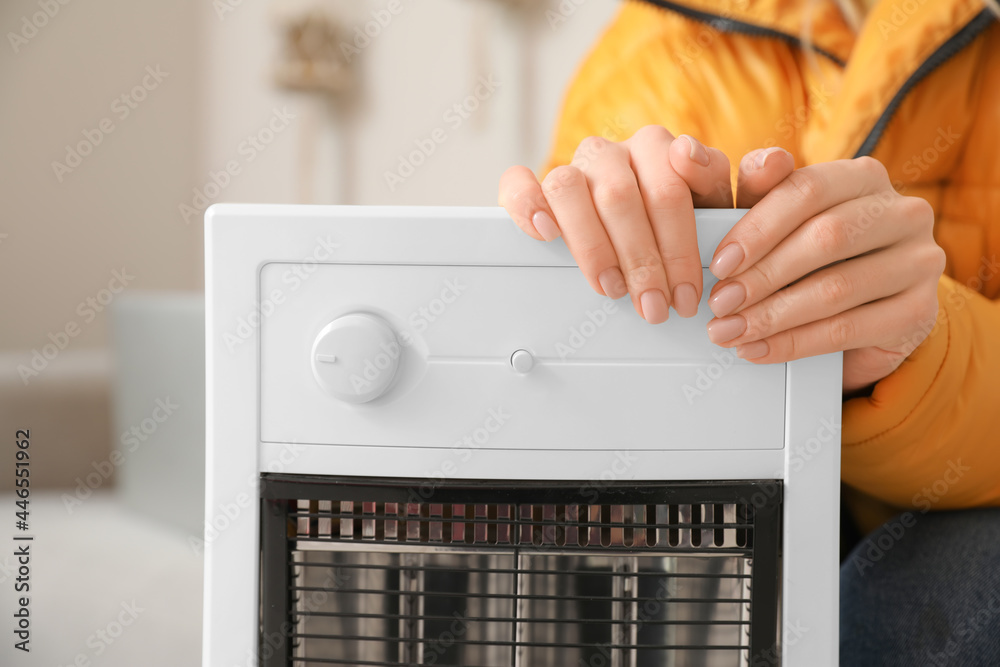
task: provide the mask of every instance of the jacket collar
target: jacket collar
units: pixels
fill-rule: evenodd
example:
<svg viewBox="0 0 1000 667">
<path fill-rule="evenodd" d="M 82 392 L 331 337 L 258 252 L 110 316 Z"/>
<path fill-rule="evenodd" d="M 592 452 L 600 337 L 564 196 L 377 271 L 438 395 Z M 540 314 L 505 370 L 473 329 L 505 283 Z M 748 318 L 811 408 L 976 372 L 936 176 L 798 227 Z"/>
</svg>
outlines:
<svg viewBox="0 0 1000 667">
<path fill-rule="evenodd" d="M 896 110 L 912 89 L 934 69 L 968 46 L 994 19 L 980 0 L 881 0 L 870 12 L 854 44 L 843 75 L 830 123 L 838 131 L 825 133 L 815 146 L 817 159 L 825 160 L 871 153 Z"/>
<path fill-rule="evenodd" d="M 779 38 L 801 45 L 802 25 L 809 20 L 812 45 L 819 53 L 844 66 L 843 76 L 837 86 L 836 101 L 827 129 L 810 148 L 810 161 L 835 159 L 870 153 L 895 108 L 910 89 L 938 63 L 943 61 L 989 25 L 993 20 L 981 0 L 881 0 L 871 9 L 859 34 L 855 34 L 844 18 L 834 0 L 644 0 L 704 22 L 722 31 L 758 34 L 764 38 Z"/>
<path fill-rule="evenodd" d="M 748 32 L 760 31 L 761 37 L 778 37 L 797 43 L 801 42 L 802 26 L 809 22 L 813 27 L 810 33 L 811 43 L 817 51 L 841 63 L 846 62 L 851 52 L 855 36 L 833 0 L 645 0 L 651 3 L 712 25 L 721 31 Z M 924 0 L 928 2 L 938 2 L 942 0 Z"/>
</svg>

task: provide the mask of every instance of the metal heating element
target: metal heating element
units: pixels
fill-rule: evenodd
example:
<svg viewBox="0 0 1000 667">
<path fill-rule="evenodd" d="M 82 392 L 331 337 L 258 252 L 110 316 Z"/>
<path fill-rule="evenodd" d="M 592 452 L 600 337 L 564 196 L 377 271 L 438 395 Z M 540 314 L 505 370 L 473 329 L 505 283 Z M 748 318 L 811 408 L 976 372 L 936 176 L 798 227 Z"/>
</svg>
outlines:
<svg viewBox="0 0 1000 667">
<path fill-rule="evenodd" d="M 507 667 L 513 665 L 573 665 L 619 667 L 738 667 L 776 644 L 780 493 L 772 482 L 610 485 L 599 490 L 566 483 L 528 484 L 521 482 L 427 486 L 426 482 L 266 475 L 262 479 L 262 654 L 269 657 L 263 665 L 459 665 L 467 667 Z"/>
</svg>

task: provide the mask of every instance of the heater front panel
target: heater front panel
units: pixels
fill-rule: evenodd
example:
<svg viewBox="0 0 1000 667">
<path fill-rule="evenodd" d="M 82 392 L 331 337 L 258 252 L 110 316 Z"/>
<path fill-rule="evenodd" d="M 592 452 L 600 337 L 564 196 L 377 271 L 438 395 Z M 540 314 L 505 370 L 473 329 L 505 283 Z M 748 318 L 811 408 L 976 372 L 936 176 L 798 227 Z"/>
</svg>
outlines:
<svg viewBox="0 0 1000 667">
<path fill-rule="evenodd" d="M 612 301 L 593 292 L 575 267 L 537 267 L 322 264 L 301 275 L 301 267 L 276 262 L 261 269 L 261 346 L 260 425 L 262 441 L 379 447 L 446 448 L 473 436 L 477 448 L 521 450 L 772 450 L 784 447 L 785 364 L 755 365 L 710 342 L 704 330 L 712 314 L 704 302 L 695 318 L 672 317 L 667 324 L 652 327 L 635 313 L 628 298 Z M 715 281 L 705 270 L 705 295 Z"/>
<path fill-rule="evenodd" d="M 204 667 L 365 664 L 352 645 L 368 644 L 373 664 L 476 664 L 711 667 L 765 664 L 833 666 L 837 665 L 837 538 L 841 354 L 754 366 L 709 342 L 704 328 L 711 314 L 703 299 L 698 317 L 648 326 L 625 299 L 613 302 L 592 292 L 563 243 L 538 243 L 522 234 L 501 209 L 223 205 L 206 214 L 207 463 Z M 704 268 L 742 210 L 698 210 L 698 243 Z M 663 589 L 671 596 L 662 613 L 644 616 L 640 602 L 653 604 Z M 460 644 L 447 635 L 456 610 L 467 618 Z M 342 370 L 354 368 L 362 381 L 355 395 Z M 733 578 L 749 583 L 749 593 L 734 586 Z M 705 271 L 705 295 L 715 283 Z"/>
<path fill-rule="evenodd" d="M 774 655 L 778 623 L 778 519 L 782 497 L 764 482 L 628 484 L 596 489 L 564 482 L 543 484 L 516 482 L 447 484 L 431 490 L 417 482 L 278 475 L 262 477 L 262 604 L 261 651 L 263 667 L 298 665 L 454 665 L 486 667 L 569 665 L 736 667 L 753 664 L 753 655 Z"/>
</svg>

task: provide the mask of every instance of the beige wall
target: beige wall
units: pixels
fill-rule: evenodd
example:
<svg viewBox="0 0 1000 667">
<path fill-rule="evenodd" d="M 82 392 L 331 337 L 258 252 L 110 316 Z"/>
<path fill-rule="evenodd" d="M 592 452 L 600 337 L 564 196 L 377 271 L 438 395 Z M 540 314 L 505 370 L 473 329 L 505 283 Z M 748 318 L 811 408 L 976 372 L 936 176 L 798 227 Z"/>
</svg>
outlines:
<svg viewBox="0 0 1000 667">
<path fill-rule="evenodd" d="M 499 0 L 400 0 L 402 10 L 356 58 L 360 84 L 351 113 L 313 96 L 277 90 L 272 82 L 273 63 L 280 46 L 276 18 L 295 8 L 293 2 L 239 0 L 152 2 L 116 0 L 75 0 L 64 6 L 15 54 L 7 38 L 0 46 L 0 125 L 2 213 L 0 247 L 0 351 L 25 352 L 41 347 L 68 325 L 80 328 L 69 344 L 72 352 L 108 345 L 108 317 L 83 304 L 110 286 L 115 270 L 127 269 L 128 289 L 199 289 L 202 282 L 200 220 L 186 224 L 178 208 L 231 160 L 239 162 L 241 173 L 216 197 L 217 201 L 295 202 L 305 195 L 300 181 L 311 173 L 313 200 L 321 203 L 406 204 L 495 204 L 497 177 L 515 161 L 535 165 L 542 159 L 563 89 L 578 61 L 618 3 L 607 0 L 562 0 L 569 16 L 552 28 L 541 10 L 525 20 Z M 437 127 L 445 128 L 448 140 L 393 193 L 383 175 Z M 472 93 L 479 75 L 490 75 L 501 84 L 485 105 L 455 130 L 443 120 L 446 109 Z M 106 117 L 115 128 L 61 183 L 51 166 Z M 240 143 L 266 125 L 274 108 L 286 108 L 297 117 L 251 162 L 239 152 Z M 332 0 L 326 3 L 349 28 L 365 23 L 390 0 Z M 169 74 L 123 119 L 113 100 L 142 83 L 149 65 Z M 38 0 L 8 0 L 0 4 L 2 33 L 21 31 L 23 18 L 39 11 Z M 526 53 L 525 26 L 533 26 L 536 53 Z M 219 17 L 215 8 L 226 1 L 233 9 Z M 536 82 L 525 88 L 526 70 Z M 312 166 L 303 157 L 314 150 Z"/>
<path fill-rule="evenodd" d="M 176 202 L 188 188 L 195 170 L 201 105 L 199 101 L 199 24 L 193 0 L 151 3 L 122 0 L 75 0 L 60 9 L 15 55 L 7 34 L 22 31 L 22 18 L 40 11 L 37 0 L 6 0 L 0 4 L 0 27 L 5 38 L 0 46 L 0 194 L 0 232 L 8 235 L 0 241 L 0 350 L 29 350 L 49 343 L 48 336 L 75 324 L 80 328 L 68 347 L 74 351 L 107 343 L 107 314 L 85 304 L 88 297 L 97 299 L 113 278 L 113 271 L 127 268 L 129 288 L 196 288 L 202 283 L 200 230 L 175 223 Z M 99 129 L 102 119 L 109 119 L 114 128 L 75 169 L 59 182 L 51 163 L 65 161 L 66 145 L 84 141 L 83 131 Z M 147 65 L 169 73 L 125 119 L 112 108 L 115 99 L 143 82 Z"/>
</svg>

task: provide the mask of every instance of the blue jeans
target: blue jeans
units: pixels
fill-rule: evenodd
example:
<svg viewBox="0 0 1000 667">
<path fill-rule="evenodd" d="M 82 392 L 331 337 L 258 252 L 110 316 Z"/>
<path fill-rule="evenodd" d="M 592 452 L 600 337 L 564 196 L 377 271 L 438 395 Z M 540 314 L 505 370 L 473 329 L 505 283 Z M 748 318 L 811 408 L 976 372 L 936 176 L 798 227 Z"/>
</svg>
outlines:
<svg viewBox="0 0 1000 667">
<path fill-rule="evenodd" d="M 944 667 L 1000 667 L 1000 508 L 924 513 L 916 511 L 901 514 L 861 540 L 841 565 L 840 664 L 844 667 Z"/>
</svg>

